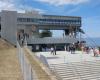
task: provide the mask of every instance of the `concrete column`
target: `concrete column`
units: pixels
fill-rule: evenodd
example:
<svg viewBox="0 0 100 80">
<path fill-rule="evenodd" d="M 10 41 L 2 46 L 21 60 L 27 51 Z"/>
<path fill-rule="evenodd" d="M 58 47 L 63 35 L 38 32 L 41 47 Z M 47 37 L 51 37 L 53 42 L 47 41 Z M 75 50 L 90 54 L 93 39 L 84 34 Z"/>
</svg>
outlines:
<svg viewBox="0 0 100 80">
<path fill-rule="evenodd" d="M 16 40 L 17 28 L 17 12 L 15 11 L 2 11 L 1 14 L 1 37 L 5 39 L 11 43 L 14 44 L 16 44 Z"/>
</svg>

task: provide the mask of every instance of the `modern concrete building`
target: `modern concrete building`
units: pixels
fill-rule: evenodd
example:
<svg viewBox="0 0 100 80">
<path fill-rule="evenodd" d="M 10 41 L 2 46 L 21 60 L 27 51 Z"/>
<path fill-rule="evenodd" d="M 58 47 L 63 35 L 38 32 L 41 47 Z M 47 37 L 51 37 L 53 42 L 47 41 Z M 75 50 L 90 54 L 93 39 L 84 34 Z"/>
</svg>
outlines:
<svg viewBox="0 0 100 80">
<path fill-rule="evenodd" d="M 28 44 L 33 44 L 37 45 L 44 44 L 60 44 L 60 43 L 62 44 L 73 43 L 77 42 L 77 40 L 76 36 L 79 31 L 81 27 L 81 17 L 69 16 L 65 16 L 49 15 L 43 15 L 36 12 L 31 12 L 21 13 L 17 13 L 17 11 L 6 11 L 4 10 L 0 12 L 0 25 L 1 37 L 5 39 L 14 44 L 16 44 L 16 39 L 17 41 L 16 35 L 17 37 L 20 32 L 27 33 L 29 36 L 28 40 Z M 45 38 L 39 38 L 39 30 L 64 30 L 65 34 L 65 36 L 61 38 L 60 37 L 58 38 L 51 38 L 53 37 Z"/>
</svg>

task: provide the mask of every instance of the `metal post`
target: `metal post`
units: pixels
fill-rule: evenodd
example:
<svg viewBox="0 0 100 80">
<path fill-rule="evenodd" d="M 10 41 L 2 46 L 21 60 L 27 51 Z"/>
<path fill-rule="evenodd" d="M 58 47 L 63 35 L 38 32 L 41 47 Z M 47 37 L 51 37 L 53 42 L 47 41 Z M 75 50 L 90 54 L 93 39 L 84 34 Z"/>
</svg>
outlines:
<svg viewBox="0 0 100 80">
<path fill-rule="evenodd" d="M 64 64 L 65 62 L 65 55 L 64 57 Z"/>
<path fill-rule="evenodd" d="M 25 35 L 24 46 L 27 47 L 27 40 Z"/>
<path fill-rule="evenodd" d="M 31 68 L 31 80 L 33 80 L 33 76 L 32 67 Z"/>
<path fill-rule="evenodd" d="M 81 33 L 80 31 L 79 38 L 79 44 L 81 41 Z"/>
</svg>

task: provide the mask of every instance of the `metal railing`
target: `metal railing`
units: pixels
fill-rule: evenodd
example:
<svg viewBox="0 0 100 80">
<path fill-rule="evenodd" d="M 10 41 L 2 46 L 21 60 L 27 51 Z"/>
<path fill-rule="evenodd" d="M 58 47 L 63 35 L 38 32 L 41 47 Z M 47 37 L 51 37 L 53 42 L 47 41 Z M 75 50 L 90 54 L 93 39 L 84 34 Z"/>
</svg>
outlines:
<svg viewBox="0 0 100 80">
<path fill-rule="evenodd" d="M 74 37 L 67 36 L 65 37 L 60 37 L 56 38 L 52 37 L 38 38 L 31 37 L 27 40 L 28 44 L 52 44 L 56 43 L 54 44 L 63 43 L 73 43 L 77 42 L 78 39 Z"/>
<path fill-rule="evenodd" d="M 23 76 L 22 74 L 24 80 L 38 80 L 34 70 L 29 62 L 26 57 L 24 53 L 24 51 L 22 47 L 20 46 L 18 42 L 17 43 L 17 47 L 18 51 L 17 49 L 18 53 L 18 57 L 21 68 L 22 72 Z"/>
</svg>

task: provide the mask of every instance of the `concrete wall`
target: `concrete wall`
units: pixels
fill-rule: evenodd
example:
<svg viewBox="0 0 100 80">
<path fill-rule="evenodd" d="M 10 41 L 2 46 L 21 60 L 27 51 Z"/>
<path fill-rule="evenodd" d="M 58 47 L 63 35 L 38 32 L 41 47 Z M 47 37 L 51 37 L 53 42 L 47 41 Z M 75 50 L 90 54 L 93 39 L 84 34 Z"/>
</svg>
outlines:
<svg viewBox="0 0 100 80">
<path fill-rule="evenodd" d="M 5 39 L 13 44 L 16 44 L 16 37 L 17 23 L 17 12 L 15 11 L 2 11 L 1 14 L 1 37 Z"/>
</svg>

